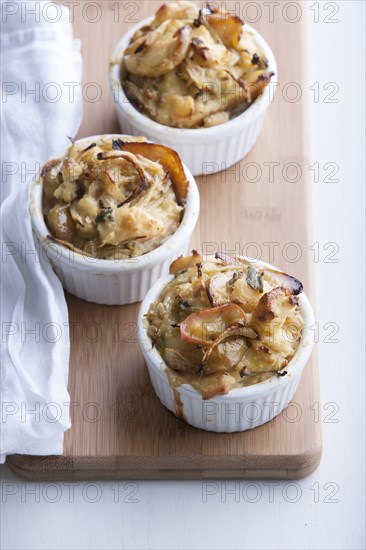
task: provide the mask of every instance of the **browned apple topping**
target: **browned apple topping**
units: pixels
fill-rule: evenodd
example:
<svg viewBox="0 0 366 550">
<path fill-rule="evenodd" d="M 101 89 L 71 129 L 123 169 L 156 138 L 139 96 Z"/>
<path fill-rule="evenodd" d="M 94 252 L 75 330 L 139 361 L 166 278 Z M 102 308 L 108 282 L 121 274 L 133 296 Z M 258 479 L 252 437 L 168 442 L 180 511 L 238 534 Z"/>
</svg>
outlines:
<svg viewBox="0 0 366 550">
<path fill-rule="evenodd" d="M 239 17 L 227 12 L 221 7 L 206 6 L 201 8 L 192 2 L 178 1 L 163 5 L 157 12 L 154 19 L 148 27 L 137 30 L 124 53 L 121 66 L 121 80 L 128 98 L 135 107 L 155 121 L 168 126 L 182 128 L 212 127 L 226 122 L 242 113 L 258 98 L 269 83 L 273 75 L 268 69 L 267 59 L 256 43 L 253 34 Z"/>
<path fill-rule="evenodd" d="M 147 315 L 148 333 L 170 371 L 169 378 L 175 385 L 187 383 L 199 391 L 204 399 L 227 393 L 234 388 L 258 383 L 282 372 L 293 357 L 299 345 L 304 323 L 298 304 L 297 296 L 302 290 L 301 282 L 293 277 L 270 268 L 260 268 L 244 259 L 225 256 L 211 257 L 204 261 L 201 254 L 194 250 L 190 256 L 177 258 L 169 270 L 174 277 L 166 286 L 157 301 L 151 305 Z"/>
<path fill-rule="evenodd" d="M 119 139 L 117 142 L 121 150 L 129 152 L 135 155 L 140 155 L 154 162 L 159 162 L 168 174 L 172 183 L 172 186 L 176 196 L 177 201 L 180 206 L 184 206 L 187 197 L 188 189 L 188 183 L 181 160 L 177 152 L 165 146 L 157 144 L 145 142 L 123 142 Z"/>
<path fill-rule="evenodd" d="M 216 308 L 202 310 L 187 317 L 180 325 L 181 340 L 184 342 L 201 345 L 211 344 L 230 327 L 234 325 L 244 327 L 247 323 L 246 315 L 240 307 L 234 304 L 230 304 Z"/>
<path fill-rule="evenodd" d="M 52 160 L 42 168 L 40 181 L 43 186 L 43 209 L 46 223 L 53 239 L 72 250 L 90 257 L 118 260 L 143 255 L 163 244 L 179 227 L 188 191 L 188 182 L 178 154 L 166 147 L 149 143 L 143 138 L 134 138 L 133 142 L 109 139 L 102 136 L 99 140 L 86 146 L 73 142 L 64 158 Z"/>
</svg>

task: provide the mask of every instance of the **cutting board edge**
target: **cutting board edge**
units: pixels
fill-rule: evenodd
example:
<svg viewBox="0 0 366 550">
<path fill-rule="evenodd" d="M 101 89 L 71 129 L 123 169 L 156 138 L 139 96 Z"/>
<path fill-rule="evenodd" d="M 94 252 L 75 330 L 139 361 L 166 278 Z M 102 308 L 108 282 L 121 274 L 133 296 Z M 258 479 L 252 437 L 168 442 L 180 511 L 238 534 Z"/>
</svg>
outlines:
<svg viewBox="0 0 366 550">
<path fill-rule="evenodd" d="M 301 479 L 313 473 L 320 464 L 322 453 L 322 442 L 321 432 L 320 428 L 317 432 L 317 439 L 314 446 L 305 453 L 298 455 L 276 456 L 250 457 L 256 467 L 242 467 L 243 457 L 227 462 L 227 457 L 223 456 L 221 468 L 211 466 L 207 456 L 204 465 L 201 458 L 197 457 L 197 463 L 191 459 L 191 468 L 184 468 L 177 465 L 150 467 L 146 468 L 146 457 L 140 457 L 141 462 L 145 462 L 145 467 L 135 468 L 139 457 L 131 457 L 117 468 L 109 466 L 103 468 L 94 463 L 102 462 L 104 457 L 76 457 L 72 458 L 51 456 L 9 455 L 6 462 L 12 472 L 22 479 L 33 481 L 43 481 L 54 480 L 63 481 L 70 480 L 153 479 L 209 479 L 213 478 L 226 479 Z M 212 462 L 221 462 L 217 457 L 212 457 Z M 106 457 L 107 462 L 110 462 L 110 457 Z M 85 466 L 89 461 L 89 467 Z M 197 465 L 200 460 L 201 466 Z M 150 457 L 156 459 L 161 457 Z"/>
</svg>

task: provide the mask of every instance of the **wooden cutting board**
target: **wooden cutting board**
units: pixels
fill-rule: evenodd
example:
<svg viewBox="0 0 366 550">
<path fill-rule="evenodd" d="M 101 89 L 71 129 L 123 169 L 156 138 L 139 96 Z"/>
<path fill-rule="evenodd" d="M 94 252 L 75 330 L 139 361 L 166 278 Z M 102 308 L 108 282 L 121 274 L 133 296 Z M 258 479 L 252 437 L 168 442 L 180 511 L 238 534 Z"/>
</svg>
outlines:
<svg viewBox="0 0 366 550">
<path fill-rule="evenodd" d="M 97 306 L 68 296 L 70 319 L 73 324 L 69 385 L 71 395 L 73 424 L 65 435 L 63 456 L 39 457 L 17 455 L 7 458 L 10 468 L 22 477 L 33 480 L 171 478 L 263 478 L 296 479 L 311 473 L 319 464 L 321 453 L 321 426 L 318 419 L 319 397 L 317 361 L 314 357 L 307 366 L 294 401 L 283 415 L 257 429 L 237 434 L 218 434 L 205 432 L 188 426 L 165 409 L 154 394 L 137 340 L 136 327 L 137 305 L 118 307 Z M 297 23 L 287 22 L 279 10 L 272 24 L 263 5 L 262 17 L 255 25 L 271 45 L 278 61 L 280 85 L 274 103 L 271 107 L 260 139 L 250 155 L 229 171 L 198 180 L 202 205 L 199 223 L 192 240 L 192 247 L 206 251 L 211 248 L 257 256 L 286 270 L 303 281 L 307 294 L 313 297 L 312 286 L 311 191 L 307 141 L 307 90 L 305 86 L 305 35 L 303 18 Z M 153 13 L 161 3 L 149 0 L 134 2 L 100 2 L 99 22 L 91 22 L 97 13 L 90 8 L 83 13 L 81 7 L 75 7 L 75 35 L 81 39 L 84 62 L 84 94 L 91 99 L 99 88 L 101 96 L 98 101 L 84 101 L 84 121 L 78 137 L 119 131 L 113 103 L 108 91 L 108 59 L 120 36 L 137 21 Z M 293 100 L 302 90 L 301 100 Z M 237 8 L 246 4 L 235 2 Z"/>
</svg>

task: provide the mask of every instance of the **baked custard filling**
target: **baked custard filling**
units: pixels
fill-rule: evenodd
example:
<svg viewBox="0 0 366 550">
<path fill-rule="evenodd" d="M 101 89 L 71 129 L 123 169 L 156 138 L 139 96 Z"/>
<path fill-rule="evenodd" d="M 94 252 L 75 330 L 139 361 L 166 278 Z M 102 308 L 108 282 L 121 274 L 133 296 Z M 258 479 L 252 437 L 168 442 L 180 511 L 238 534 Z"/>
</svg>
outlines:
<svg viewBox="0 0 366 550">
<path fill-rule="evenodd" d="M 170 272 L 174 277 L 163 290 L 158 300 L 151 305 L 146 316 L 149 336 L 166 364 L 166 372 L 173 389 L 183 384 L 190 384 L 201 394 L 204 400 L 229 393 L 233 389 L 255 384 L 275 376 L 288 374 L 283 370 L 294 356 L 300 342 L 304 321 L 298 305 L 298 297 L 303 290 L 302 284 L 295 278 L 272 269 L 261 269 L 243 259 L 219 255 L 205 260 L 197 251 L 193 251 L 191 256 L 178 258 L 171 264 Z"/>
<path fill-rule="evenodd" d="M 151 24 L 137 30 L 124 53 L 121 66 L 121 81 L 127 97 L 136 108 L 157 122 L 168 126 L 180 128 L 193 128 L 210 127 L 222 124 L 244 112 L 261 94 L 272 78 L 265 55 L 257 45 L 253 34 L 240 18 L 220 8 L 208 5 L 200 9 L 192 2 L 180 1 L 162 5 Z"/>
<path fill-rule="evenodd" d="M 131 141 L 101 137 L 88 145 L 75 143 L 70 146 L 65 157 L 49 161 L 42 168 L 40 182 L 43 186 L 43 211 L 46 224 L 53 240 L 81 254 L 99 259 L 120 260 L 140 256 L 149 252 L 161 245 L 176 232 L 181 222 L 188 190 L 188 183 L 180 158 L 176 152 L 163 146 L 149 143 L 143 138 L 135 138 Z"/>
</svg>

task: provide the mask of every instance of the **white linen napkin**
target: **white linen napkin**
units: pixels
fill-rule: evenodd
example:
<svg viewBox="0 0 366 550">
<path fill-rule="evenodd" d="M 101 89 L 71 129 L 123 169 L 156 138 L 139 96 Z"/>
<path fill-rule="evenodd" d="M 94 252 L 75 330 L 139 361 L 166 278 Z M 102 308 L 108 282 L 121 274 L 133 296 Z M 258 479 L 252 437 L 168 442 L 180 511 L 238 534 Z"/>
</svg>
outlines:
<svg viewBox="0 0 366 550">
<path fill-rule="evenodd" d="M 1 196 L 2 257 L 1 311 L 2 315 L 1 370 L 1 420 L 0 460 L 13 453 L 36 454 L 63 454 L 63 432 L 70 427 L 69 411 L 70 399 L 67 391 L 69 350 L 68 313 L 62 288 L 48 261 L 40 253 L 39 246 L 33 237 L 28 209 L 29 186 L 38 166 L 68 145 L 68 136 L 75 136 L 82 119 L 81 81 L 82 62 L 79 41 L 73 39 L 68 9 L 60 5 L 52 5 L 48 0 L 34 1 L 2 1 L 1 65 L 2 83 L 1 153 L 2 171 Z"/>
</svg>

